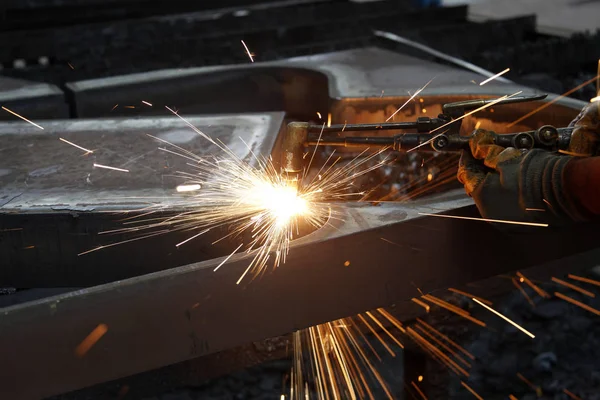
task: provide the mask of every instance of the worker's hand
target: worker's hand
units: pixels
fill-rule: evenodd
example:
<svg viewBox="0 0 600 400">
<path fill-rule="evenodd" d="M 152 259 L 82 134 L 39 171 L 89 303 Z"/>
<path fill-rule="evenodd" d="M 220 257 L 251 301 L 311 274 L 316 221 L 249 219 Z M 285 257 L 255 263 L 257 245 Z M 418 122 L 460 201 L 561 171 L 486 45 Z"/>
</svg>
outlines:
<svg viewBox="0 0 600 400">
<path fill-rule="evenodd" d="M 574 128 L 571 138 L 567 153 L 574 156 L 587 156 L 598 155 L 600 140 L 600 101 L 596 101 L 587 105 L 573 121 L 568 125 Z"/>
<path fill-rule="evenodd" d="M 504 148 L 494 144 L 494 133 L 486 130 L 476 130 L 470 142 L 470 152 L 463 150 L 458 171 L 458 179 L 465 187 L 466 193 L 473 198 L 482 216 L 489 219 L 511 221 L 558 224 L 569 221 L 583 219 L 567 199 L 562 189 L 562 172 L 566 164 L 572 157 L 549 152 L 540 149 L 524 150 L 513 148 Z"/>
</svg>

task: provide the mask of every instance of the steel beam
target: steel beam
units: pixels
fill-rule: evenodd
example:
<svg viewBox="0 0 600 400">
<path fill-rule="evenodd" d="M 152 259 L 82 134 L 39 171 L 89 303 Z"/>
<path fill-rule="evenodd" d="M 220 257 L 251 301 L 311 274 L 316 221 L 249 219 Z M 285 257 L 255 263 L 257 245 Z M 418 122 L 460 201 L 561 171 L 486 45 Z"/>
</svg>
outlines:
<svg viewBox="0 0 600 400">
<path fill-rule="evenodd" d="M 0 329 L 0 352 L 10 363 L 10 374 L 0 375 L 0 395 L 7 398 L 37 398 L 68 391 L 215 352 L 249 342 L 275 336 L 370 309 L 407 300 L 419 293 L 418 289 L 427 292 L 561 259 L 562 265 L 582 267 L 595 264 L 600 254 L 599 242 L 600 234 L 593 226 L 567 230 L 540 228 L 530 235 L 506 233 L 485 223 L 432 217 L 420 217 L 418 212 L 432 212 L 442 205 L 466 215 L 475 215 L 473 207 L 463 207 L 469 202 L 447 193 L 444 198 L 402 207 L 370 207 L 368 213 L 361 213 L 361 207 L 347 208 L 346 222 L 337 227 L 325 228 L 301 239 L 293 246 L 285 266 L 252 282 L 236 285 L 236 281 L 248 264 L 248 257 L 236 257 L 216 273 L 211 270 L 222 260 L 217 259 L 133 278 L 1 310 Z M 101 322 L 109 330 L 83 358 L 76 357 L 73 350 Z M 36 377 L 35 385 L 31 385 L 31 377 Z"/>
</svg>

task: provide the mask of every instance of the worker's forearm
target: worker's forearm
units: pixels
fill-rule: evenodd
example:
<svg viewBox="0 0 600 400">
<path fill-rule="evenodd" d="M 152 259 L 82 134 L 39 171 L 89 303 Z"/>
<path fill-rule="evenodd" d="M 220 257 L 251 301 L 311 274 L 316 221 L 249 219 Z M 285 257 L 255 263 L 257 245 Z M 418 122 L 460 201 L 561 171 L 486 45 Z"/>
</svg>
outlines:
<svg viewBox="0 0 600 400">
<path fill-rule="evenodd" d="M 564 175 L 564 187 L 566 194 L 578 209 L 582 213 L 587 214 L 591 217 L 596 217 L 600 216 L 600 157 L 588 157 L 584 158 L 576 158 L 571 161 L 565 166 Z"/>
</svg>

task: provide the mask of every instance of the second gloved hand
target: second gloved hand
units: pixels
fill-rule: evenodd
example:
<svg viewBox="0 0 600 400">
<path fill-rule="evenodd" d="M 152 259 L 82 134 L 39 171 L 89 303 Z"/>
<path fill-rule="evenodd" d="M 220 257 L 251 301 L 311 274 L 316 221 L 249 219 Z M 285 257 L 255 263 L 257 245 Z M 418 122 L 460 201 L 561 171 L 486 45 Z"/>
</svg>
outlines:
<svg viewBox="0 0 600 400">
<path fill-rule="evenodd" d="M 563 172 L 565 166 L 573 157 L 536 149 L 525 151 L 513 148 L 504 148 L 494 144 L 494 132 L 477 130 L 470 141 L 470 152 L 464 150 L 459 164 L 458 179 L 465 187 L 466 191 L 474 200 L 482 216 L 488 219 L 540 223 L 548 223 L 552 225 L 558 225 L 568 222 L 584 220 L 563 190 Z"/>
</svg>

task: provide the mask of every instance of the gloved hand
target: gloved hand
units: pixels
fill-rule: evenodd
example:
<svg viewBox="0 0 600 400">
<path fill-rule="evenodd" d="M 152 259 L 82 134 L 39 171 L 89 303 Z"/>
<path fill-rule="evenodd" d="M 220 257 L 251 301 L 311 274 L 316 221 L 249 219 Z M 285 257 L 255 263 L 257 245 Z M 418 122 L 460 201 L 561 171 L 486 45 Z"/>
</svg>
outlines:
<svg viewBox="0 0 600 400">
<path fill-rule="evenodd" d="M 600 146 L 600 101 L 595 101 L 584 107 L 580 113 L 569 125 L 574 128 L 571 137 L 569 147 L 565 153 L 576 156 L 591 156 L 597 154 Z"/>
<path fill-rule="evenodd" d="M 573 157 L 549 152 L 540 149 L 524 150 L 513 148 L 505 148 L 493 144 L 493 131 L 477 130 L 470 141 L 470 152 L 463 150 L 458 171 L 458 179 L 465 187 L 467 194 L 473 198 L 483 218 L 501 220 L 561 225 L 569 222 L 585 220 L 563 190 L 563 171 L 565 166 Z"/>
</svg>

